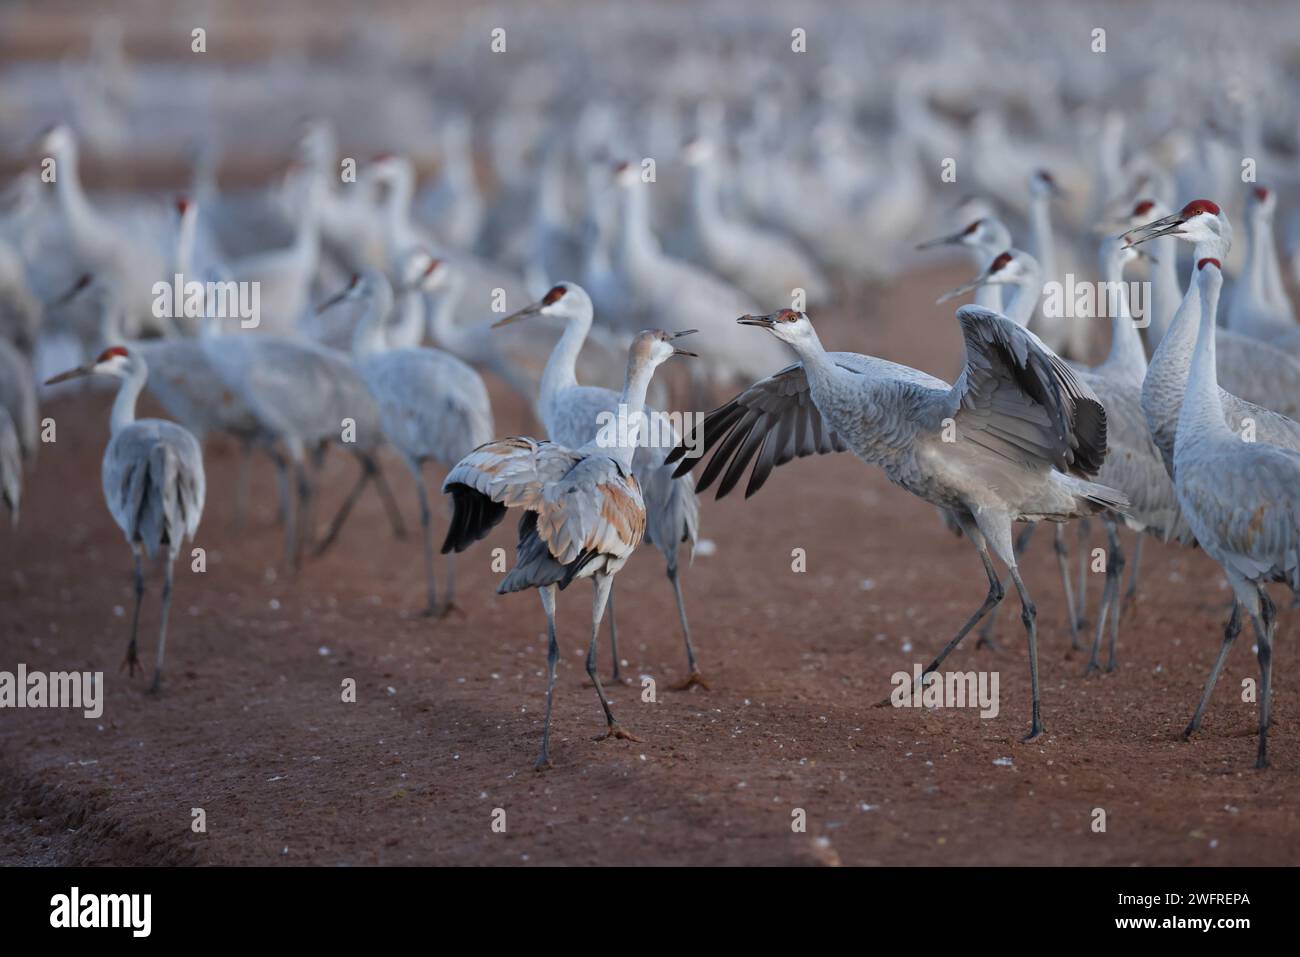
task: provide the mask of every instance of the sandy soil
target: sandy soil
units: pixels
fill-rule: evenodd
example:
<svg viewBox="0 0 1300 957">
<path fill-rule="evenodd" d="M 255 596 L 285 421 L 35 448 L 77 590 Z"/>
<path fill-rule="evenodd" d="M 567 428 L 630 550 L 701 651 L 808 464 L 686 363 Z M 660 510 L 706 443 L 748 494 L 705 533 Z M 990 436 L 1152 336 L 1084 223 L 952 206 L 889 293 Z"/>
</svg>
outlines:
<svg viewBox="0 0 1300 957">
<path fill-rule="evenodd" d="M 1028 677 L 1017 606 L 1001 615 L 1002 651 L 962 647 L 951 665 L 1000 672 L 1001 714 L 874 708 L 894 672 L 928 659 L 983 598 L 985 583 L 975 553 L 944 530 L 934 512 L 846 454 L 782 467 L 754 500 L 706 501 L 703 533 L 717 545 L 683 576 L 700 659 L 713 690 L 667 691 L 684 673 L 684 656 L 661 561 L 647 549 L 620 575 L 617 594 L 626 671 L 657 679 L 656 704 L 631 687 L 612 690 L 619 719 L 643 741 L 593 741 L 604 725 L 583 668 L 591 590 L 581 582 L 560 599 L 561 652 L 551 771 L 533 772 L 544 702 L 545 622 L 533 595 L 495 596 L 490 549 L 514 544 L 511 522 L 460 561 L 460 614 L 435 622 L 412 615 L 424 598 L 418 543 L 394 541 L 376 497 L 365 497 L 336 550 L 291 578 L 280 568 L 271 470 L 256 468 L 254 517 L 242 533 L 232 528 L 235 449 L 215 442 L 208 451 L 209 503 L 198 541 L 209 554 L 206 574 L 179 566 L 165 693 L 157 700 L 119 670 L 131 605 L 130 554 L 103 507 L 97 471 L 106 432 L 106 394 L 51 402 L 60 433 L 30 477 L 22 524 L 0 557 L 0 668 L 104 670 L 106 707 L 98 722 L 69 711 L 0 711 L 0 860 L 7 863 L 620 864 L 1295 864 L 1300 844 L 1300 746 L 1291 709 L 1299 672 L 1285 638 L 1279 645 L 1271 771 L 1253 771 L 1256 705 L 1240 701 L 1241 680 L 1258 675 L 1248 632 L 1234 650 L 1201 735 L 1189 743 L 1179 738 L 1216 652 L 1229 593 L 1205 556 L 1147 543 L 1141 600 L 1126 618 L 1117 673 L 1083 679 L 1083 658 L 1070 652 L 1049 536 L 1040 533 L 1023 562 L 1040 610 L 1045 736 L 1027 745 Z M 962 267 L 934 267 L 877 295 L 875 306 L 819 319 L 828 347 L 869 349 L 950 378 L 960 363 L 960 339 L 949 309 L 932 301 L 964 275 Z M 352 480 L 351 464 L 335 453 L 327 465 L 325 505 L 336 504 Z M 521 405 L 497 388 L 499 432 L 531 429 Z M 146 596 L 142 652 L 151 667 L 159 581 Z M 395 460 L 389 472 L 410 523 L 415 515 L 412 485 Z M 206 809 L 207 833 L 191 832 L 191 809 Z M 343 678 L 357 680 L 357 703 L 340 701 Z M 791 572 L 791 549 L 806 549 L 807 572 Z M 1284 609 L 1279 632 L 1290 635 L 1298 614 Z M 806 811 L 806 833 L 792 831 L 793 809 Z M 1095 808 L 1106 810 L 1106 832 L 1092 831 Z M 505 809 L 506 832 L 492 831 L 495 808 Z M 610 664 L 602 635 L 601 674 Z"/>
</svg>

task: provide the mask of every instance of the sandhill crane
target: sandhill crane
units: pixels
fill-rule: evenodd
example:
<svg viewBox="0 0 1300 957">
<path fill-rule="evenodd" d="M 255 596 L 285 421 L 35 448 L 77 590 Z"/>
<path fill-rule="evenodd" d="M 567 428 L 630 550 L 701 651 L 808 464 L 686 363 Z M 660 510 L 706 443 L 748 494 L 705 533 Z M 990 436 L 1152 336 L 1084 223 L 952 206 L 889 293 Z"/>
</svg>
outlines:
<svg viewBox="0 0 1300 957">
<path fill-rule="evenodd" d="M 1051 202 L 1063 194 L 1051 173 L 1043 169 L 1036 169 L 1029 175 L 1029 215 L 1032 253 L 1040 269 L 1039 287 L 1031 291 L 1036 305 L 1042 282 L 1060 282 L 1066 270 L 1061 270 L 1057 252 L 1057 242 L 1052 228 Z M 1086 326 L 1081 323 L 1071 323 L 1067 316 L 1051 316 L 1040 308 L 1037 313 L 1036 332 L 1053 351 L 1068 352 L 1075 358 L 1082 357 L 1086 350 Z"/>
<path fill-rule="evenodd" d="M 1244 266 L 1228 304 L 1227 327 L 1233 331 L 1271 342 L 1294 356 L 1300 355 L 1300 328 L 1297 324 L 1294 310 L 1282 284 L 1277 251 L 1272 228 L 1277 203 L 1276 194 L 1262 185 L 1251 189 L 1247 206 L 1247 217 L 1250 235 Z"/>
<path fill-rule="evenodd" d="M 498 327 L 536 315 L 558 318 L 566 323 L 565 331 L 550 355 L 541 383 L 537 410 L 551 442 L 578 449 L 597 437 L 603 414 L 617 414 L 621 395 L 608 389 L 579 385 L 575 361 L 593 321 L 594 310 L 588 294 L 576 283 L 563 282 L 551 288 L 541 300 L 498 322 Z M 679 437 L 674 434 L 665 443 L 664 438 L 639 444 L 632 458 L 632 471 L 640 486 L 646 509 L 646 539 L 662 553 L 673 592 L 687 652 L 688 678 L 674 689 L 683 690 L 696 685 L 709 688 L 697 668 L 679 578 L 677 552 L 681 543 L 687 542 L 693 552 L 698 535 L 699 505 L 691 475 L 673 478 L 673 466 L 665 464 L 665 458 Z M 613 680 L 621 681 L 612 585 L 609 606 Z M 647 408 L 647 415 L 658 415 L 657 411 Z"/>
<path fill-rule="evenodd" d="M 718 195 L 718 157 L 713 141 L 701 138 L 688 143 L 684 153 L 686 161 L 691 168 L 690 224 L 694 246 L 700 254 L 703 264 L 759 302 L 790 302 L 796 288 L 804 290 L 804 303 L 819 306 L 830 297 L 830 283 L 810 257 L 791 240 L 773 231 L 760 229 L 724 215 Z"/>
<path fill-rule="evenodd" d="M 366 309 L 355 331 L 352 350 L 357 370 L 377 404 L 384 434 L 402 457 L 415 479 L 423 533 L 427 603 L 425 615 L 443 615 L 454 606 L 454 556 L 448 555 L 447 589 L 442 605 L 437 604 L 431 531 L 432 518 L 422 472 L 423 463 L 432 460 L 449 468 L 474 449 L 490 441 L 494 430 L 489 395 L 481 378 L 470 366 L 446 352 L 422 347 L 389 349 L 382 324 L 392 307 L 393 293 L 385 275 L 369 268 L 354 278 L 350 286 L 318 308 L 323 310 L 339 300 L 361 300 Z"/>
<path fill-rule="evenodd" d="M 494 318 L 460 323 L 453 318 L 465 288 L 464 272 L 456 263 L 434 258 L 422 249 L 416 256 L 415 274 L 421 276 L 420 288 L 433 296 L 433 302 L 428 314 L 429 336 L 437 346 L 465 361 L 498 377 L 529 403 L 535 402 L 544 364 L 538 357 L 544 356 L 564 332 L 563 324 L 551 321 L 524 334 L 496 331 Z M 607 387 L 614 381 L 615 356 L 627 349 L 620 345 L 621 337 L 607 329 L 594 326 L 578 359 L 580 371 L 584 378 Z"/>
<path fill-rule="evenodd" d="M 979 555 L 989 582 L 987 598 L 925 670 L 932 673 L 975 625 L 1003 599 L 1004 588 L 990 557 L 990 549 L 1007 567 L 1019 595 L 1028 644 L 1033 701 L 1029 740 L 1043 733 L 1039 701 L 1035 607 L 1019 572 L 1010 534 L 1013 521 L 1065 520 L 1127 505 L 1124 494 L 1080 477 L 1097 473 L 1107 455 L 1105 408 L 1068 366 L 1025 329 L 981 306 L 965 305 L 955 312 L 966 344 L 966 365 L 955 386 L 906 366 L 859 354 L 825 351 L 807 315 L 792 310 L 737 319 L 739 323 L 764 328 L 793 348 L 801 361 L 757 383 L 707 416 L 704 422 L 705 455 L 714 450 L 698 485 L 703 490 L 721 475 L 717 496 L 730 492 L 753 460 L 746 496 L 760 488 L 774 467 L 798 456 L 850 449 L 865 462 L 880 466 L 891 481 L 926 501 L 952 512 Z M 687 459 L 677 469 L 683 474 L 697 463 Z"/>
<path fill-rule="evenodd" d="M 440 133 L 440 170 L 437 180 L 423 191 L 415 201 L 416 212 L 422 220 L 429 223 L 436 234 L 449 248 L 460 250 L 472 249 L 484 221 L 484 205 L 474 173 L 472 133 L 469 121 L 465 116 L 451 116 L 443 123 Z"/>
<path fill-rule="evenodd" d="M 1012 242 L 1010 232 L 1000 220 L 992 216 L 985 216 L 971 222 L 959 232 L 922 242 L 915 248 L 922 250 L 949 245 L 961 245 L 970 250 L 976 268 L 982 275 L 1001 253 L 1011 248 Z M 976 288 L 976 303 L 997 312 L 1003 312 L 1003 296 L 1001 286 L 997 284 L 984 284 Z"/>
<path fill-rule="evenodd" d="M 462 551 L 488 534 L 512 507 L 523 508 L 515 566 L 498 587 L 500 595 L 533 587 L 539 591 L 548 626 L 547 706 L 538 769 L 549 765 L 549 731 L 558 654 L 555 614 L 555 595 L 577 578 L 593 578 L 594 594 L 586 670 L 598 693 L 607 723 L 605 738 L 633 739 L 617 722 L 596 670 L 596 643 L 613 579 L 643 538 L 647 517 L 639 485 L 631 470 L 647 388 L 656 367 L 672 355 L 694 355 L 672 346 L 676 335 L 652 329 L 637 336 L 631 347 L 621 404 L 627 409 L 631 435 L 599 436 L 576 449 L 521 436 L 491 442 L 473 451 L 453 468 L 442 487 L 453 499 L 454 515 L 442 552 Z"/>
<path fill-rule="evenodd" d="M 1175 439 L 1179 413 L 1183 404 L 1201 311 L 1199 285 L 1193 277 L 1175 317 L 1152 357 L 1142 387 L 1142 406 L 1153 440 L 1162 455 L 1167 471 L 1173 476 Z M 1193 244 L 1196 260 L 1211 258 L 1223 261 L 1231 245 L 1232 233 L 1230 223 L 1217 205 L 1210 200 L 1193 200 L 1180 211 L 1127 232 L 1124 236 L 1134 245 L 1169 235 Z M 1229 426 L 1239 434 L 1244 426 L 1257 441 L 1300 450 L 1300 427 L 1291 417 L 1235 394 L 1225 387 L 1229 375 L 1225 357 L 1229 344 L 1251 340 L 1216 329 L 1216 382 L 1223 382 L 1220 399 Z M 1245 364 L 1238 364 L 1233 379 L 1247 379 Z M 1264 380 L 1266 365 L 1252 375 Z M 1295 400 L 1300 402 L 1300 386 L 1296 386 Z M 1278 404 L 1284 404 L 1285 395 L 1278 394 Z M 1261 391 L 1256 383 L 1252 391 Z"/>
<path fill-rule="evenodd" d="M 173 331 L 168 323 L 152 315 L 152 285 L 164 276 L 165 264 L 162 249 L 147 240 L 143 241 L 130 230 L 96 210 L 85 194 L 79 177 L 77 140 L 68 126 L 59 125 L 51 128 L 38 144 L 42 160 L 48 159 L 54 162 L 56 193 L 61 214 L 66 222 L 74 261 L 81 265 L 76 271 L 112 275 L 124 291 L 128 332 L 134 336 L 144 329 L 165 333 Z"/>
<path fill-rule="evenodd" d="M 1147 308 L 1149 323 L 1146 336 L 1149 353 L 1153 353 L 1171 324 L 1183 297 L 1183 290 L 1177 275 L 1177 239 L 1165 237 L 1153 241 L 1150 263 L 1151 293 Z M 1169 215 L 1170 211 L 1157 201 L 1148 198 L 1136 201 L 1127 222 L 1128 229 L 1134 229 Z"/>
<path fill-rule="evenodd" d="M 138 665 L 137 642 L 140 606 L 144 591 L 143 557 L 155 558 L 165 546 L 165 575 L 161 601 L 161 614 L 152 693 L 160 691 L 175 561 L 185 539 L 194 540 L 205 502 L 205 475 L 199 442 L 188 430 L 173 422 L 157 419 L 136 419 L 136 403 L 149 375 L 146 361 L 122 346 L 113 346 L 102 352 L 93 362 L 50 378 L 47 385 L 86 375 L 105 375 L 121 380 L 110 418 L 111 437 L 102 462 L 102 485 L 109 511 L 132 549 L 135 561 L 135 599 L 131 637 L 124 664 L 133 676 Z"/>
<path fill-rule="evenodd" d="M 1300 452 L 1261 441 L 1244 441 L 1227 425 L 1223 390 L 1217 385 L 1215 319 L 1222 278 L 1219 260 L 1207 256 L 1196 263 L 1202 310 L 1184 401 L 1179 412 L 1174 451 L 1175 485 L 1180 502 L 1202 548 L 1222 567 L 1237 601 L 1250 615 L 1257 637 L 1261 682 L 1259 694 L 1259 733 L 1256 768 L 1267 767 L 1267 737 L 1271 707 L 1272 650 L 1276 629 L 1276 612 L 1264 586 L 1273 579 L 1287 582 L 1293 591 L 1300 591 Z M 1237 632 L 1230 627 L 1188 731 L 1195 730 Z"/>
<path fill-rule="evenodd" d="M 726 316 L 756 311 L 743 292 L 694 265 L 665 255 L 649 226 L 647 195 L 650 186 L 642 181 L 640 170 L 624 162 L 616 170 L 616 181 L 622 192 L 620 231 L 614 250 L 613 266 L 629 295 L 654 315 L 673 315 L 689 326 L 700 328 L 714 346 L 707 363 L 697 363 L 692 371 L 697 393 L 703 391 L 706 371 L 715 385 L 729 385 L 734 378 L 767 375 L 781 366 L 784 358 L 775 342 L 736 334 L 737 330 Z"/>
<path fill-rule="evenodd" d="M 252 413 L 262 430 L 281 444 L 290 462 L 297 493 L 296 507 L 286 509 L 285 559 L 294 569 L 299 566 L 303 546 L 311 537 L 310 517 L 316 491 L 306 469 L 308 452 L 315 454 L 329 442 L 338 443 L 357 458 L 362 470 L 358 481 L 344 502 L 317 549 L 318 554 L 332 543 L 366 484 L 375 483 L 397 538 L 406 535 L 398 510 L 375 453 L 383 440 L 378 409 L 347 355 L 310 341 L 267 334 L 233 334 L 201 338 L 203 353 L 222 382 Z"/>
<path fill-rule="evenodd" d="M 1010 298 L 1004 298 L 1002 315 L 1027 329 L 1034 316 L 1042 290 L 1042 271 L 1036 259 L 1025 251 L 1009 247 L 993 258 L 983 272 L 971 281 L 944 294 L 937 301 L 942 303 L 987 286 L 1012 286 Z"/>
</svg>

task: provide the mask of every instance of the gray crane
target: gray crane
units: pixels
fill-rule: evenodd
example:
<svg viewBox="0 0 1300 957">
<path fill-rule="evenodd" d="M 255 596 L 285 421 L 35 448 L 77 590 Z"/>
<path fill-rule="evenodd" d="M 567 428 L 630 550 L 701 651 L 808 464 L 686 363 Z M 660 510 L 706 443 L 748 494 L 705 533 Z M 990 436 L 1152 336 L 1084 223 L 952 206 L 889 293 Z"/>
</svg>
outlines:
<svg viewBox="0 0 1300 957">
<path fill-rule="evenodd" d="M 1174 451 L 1175 485 L 1180 503 L 1202 547 L 1224 570 L 1237 602 L 1249 614 L 1256 633 L 1261 680 L 1258 702 L 1259 724 L 1256 768 L 1267 767 L 1267 738 L 1271 707 L 1272 649 L 1276 632 L 1276 610 L 1264 586 L 1270 581 L 1284 580 L 1294 592 L 1300 592 L 1300 452 L 1263 441 L 1244 441 L 1227 424 L 1222 391 L 1217 384 L 1215 320 L 1222 279 L 1220 260 L 1207 256 L 1197 262 L 1197 278 L 1202 306 L 1196 345 L 1193 352 L 1186 393 L 1178 418 Z M 1236 634 L 1230 627 L 1189 729 L 1198 724 Z"/>
<path fill-rule="evenodd" d="M 992 216 L 985 216 L 971 222 L 963 229 L 958 232 L 922 242 L 915 248 L 923 250 L 945 246 L 960 245 L 970 250 L 976 269 L 983 273 L 1000 254 L 1012 246 L 1012 240 L 1009 230 L 1000 220 Z M 976 303 L 999 312 L 1003 312 L 1002 289 L 998 284 L 985 284 L 976 289 Z"/>
<path fill-rule="evenodd" d="M 427 603 L 424 614 L 443 616 L 454 606 L 454 556 L 448 555 L 447 592 L 441 606 L 437 603 L 431 530 L 432 517 L 422 472 L 423 465 L 431 460 L 450 468 L 476 448 L 492 440 L 494 427 L 489 395 L 481 377 L 468 364 L 443 351 L 425 347 L 387 348 L 384 323 L 393 307 L 393 290 L 384 274 L 369 267 L 352 279 L 351 285 L 319 307 L 322 311 L 337 301 L 361 300 L 365 310 L 355 329 L 352 350 L 356 368 L 377 405 L 384 435 L 410 469 L 417 488 L 423 536 Z"/>
<path fill-rule="evenodd" d="M 538 769 L 549 765 L 549 733 L 558 655 L 555 610 L 556 592 L 579 578 L 592 578 L 594 589 L 590 638 L 585 667 L 601 702 L 607 726 L 604 738 L 635 739 L 617 723 L 596 670 L 596 644 L 612 581 L 642 540 L 646 527 L 646 511 L 639 484 L 632 473 L 632 461 L 638 442 L 635 426 L 609 443 L 601 436 L 575 449 L 526 437 L 512 437 L 484 444 L 460 461 L 447 476 L 442 489 L 453 497 L 454 514 L 442 552 L 462 551 L 488 534 L 503 519 L 509 507 L 522 509 L 515 565 L 498 588 L 499 595 L 535 587 L 539 592 L 548 625 L 547 707 Z M 652 329 L 636 336 L 631 347 L 622 399 L 631 423 L 644 407 L 646 391 L 656 367 L 673 355 L 694 355 L 672 345 L 678 335 Z"/>
<path fill-rule="evenodd" d="M 121 381 L 110 417 L 111 436 L 102 461 L 102 485 L 108 509 L 134 553 L 135 597 L 131 636 L 124 663 L 132 677 L 139 664 L 137 645 L 140 606 L 145 587 L 143 564 L 145 554 L 152 560 L 165 548 L 165 576 L 161 599 L 161 619 L 151 694 L 160 692 L 175 559 L 186 539 L 194 541 L 204 507 L 206 481 L 199 442 L 188 430 L 173 422 L 157 419 L 136 419 L 136 402 L 150 374 L 145 360 L 119 345 L 104 350 L 93 362 L 50 378 L 47 385 L 87 375 L 106 375 Z"/>
<path fill-rule="evenodd" d="M 620 394 L 608 389 L 578 384 L 576 362 L 594 318 L 593 303 L 583 288 L 573 282 L 560 282 L 539 301 L 497 322 L 498 327 L 536 315 L 564 321 L 565 331 L 553 350 L 543 373 L 537 408 L 551 442 L 577 449 L 596 438 L 603 416 L 619 413 Z M 697 666 L 679 578 L 678 547 L 685 541 L 693 551 L 698 537 L 699 505 L 691 475 L 673 478 L 674 467 L 664 461 L 679 437 L 674 434 L 668 442 L 641 442 L 632 457 L 632 471 L 640 485 L 647 514 L 646 540 L 662 553 L 673 590 L 687 655 L 688 677 L 673 690 L 685 690 L 695 685 L 709 689 Z M 608 598 L 614 681 L 621 681 L 613 587 Z M 654 409 L 647 409 L 647 415 L 659 415 Z"/>
<path fill-rule="evenodd" d="M 775 466 L 796 457 L 850 449 L 866 463 L 880 466 L 890 480 L 925 501 L 952 512 L 981 559 L 990 587 L 983 603 L 922 673 L 932 673 L 975 625 L 1002 600 L 1005 591 L 989 552 L 1005 563 L 1020 598 L 1027 637 L 1033 701 L 1029 740 L 1041 734 L 1035 607 L 1019 572 L 1010 533 L 1013 521 L 1066 520 L 1128 505 L 1124 493 L 1084 479 L 1100 470 L 1108 449 L 1106 409 L 1069 367 L 1027 330 L 984 307 L 965 305 L 955 312 L 966 344 L 966 364 L 955 386 L 906 366 L 859 354 L 825 351 L 807 315 L 789 309 L 765 316 L 742 316 L 737 322 L 765 329 L 794 349 L 800 361 L 757 383 L 707 416 L 703 424 L 705 456 L 713 452 L 698 484 L 703 490 L 721 476 L 717 497 L 731 491 L 753 460 L 746 496 L 756 493 Z M 677 471 L 689 471 L 698 460 L 685 460 Z"/>
</svg>

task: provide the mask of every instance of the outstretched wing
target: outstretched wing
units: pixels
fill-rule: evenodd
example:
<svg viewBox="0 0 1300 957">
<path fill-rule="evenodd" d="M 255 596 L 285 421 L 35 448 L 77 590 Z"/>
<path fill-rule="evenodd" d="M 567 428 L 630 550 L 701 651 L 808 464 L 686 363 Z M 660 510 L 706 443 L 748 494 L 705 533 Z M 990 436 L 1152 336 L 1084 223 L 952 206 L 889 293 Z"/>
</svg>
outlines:
<svg viewBox="0 0 1300 957">
<path fill-rule="evenodd" d="M 1096 475 L 1106 455 L 1106 411 L 1096 396 L 1056 354 L 1032 333 L 995 312 L 969 304 L 956 310 L 966 346 L 966 365 L 949 395 L 949 409 L 963 437 L 1007 458 L 1029 466 L 1045 464 L 1084 476 Z"/>
</svg>

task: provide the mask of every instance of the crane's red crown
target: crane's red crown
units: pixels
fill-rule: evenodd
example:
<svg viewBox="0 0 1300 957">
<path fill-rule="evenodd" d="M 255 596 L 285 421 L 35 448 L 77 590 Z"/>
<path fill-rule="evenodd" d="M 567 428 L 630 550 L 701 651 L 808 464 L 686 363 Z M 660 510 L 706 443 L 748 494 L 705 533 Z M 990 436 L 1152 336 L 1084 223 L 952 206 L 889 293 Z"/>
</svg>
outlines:
<svg viewBox="0 0 1300 957">
<path fill-rule="evenodd" d="M 1207 257 L 1200 260 L 1197 265 L 1198 270 L 1203 269 L 1208 264 L 1213 264 L 1217 268 L 1221 270 L 1221 264 L 1219 260 L 1215 258 Z"/>
<path fill-rule="evenodd" d="M 1132 215 L 1139 216 L 1147 214 L 1155 205 L 1154 201 L 1150 200 L 1142 200 L 1137 203 L 1133 210 Z"/>
<path fill-rule="evenodd" d="M 1013 257 L 1010 251 L 1003 251 L 992 263 L 990 267 L 990 272 L 996 272 L 1011 263 Z"/>
<path fill-rule="evenodd" d="M 1269 193 L 1268 187 L 1258 186 L 1254 190 L 1254 194 L 1258 201 L 1263 202 L 1267 201 Z"/>
<path fill-rule="evenodd" d="M 1186 205 L 1179 215 L 1185 220 L 1204 213 L 1207 213 L 1216 217 L 1220 215 L 1220 207 L 1212 201 L 1206 200 L 1194 200 Z"/>
<path fill-rule="evenodd" d="M 121 346 L 116 346 L 105 349 L 100 355 L 95 362 L 99 363 L 105 362 L 112 358 L 119 356 L 124 357 L 128 357 L 128 352 L 126 348 Z"/>
<path fill-rule="evenodd" d="M 566 293 L 565 287 L 561 285 L 556 285 L 549 290 L 542 299 L 543 306 L 549 306 L 560 300 Z"/>
</svg>

